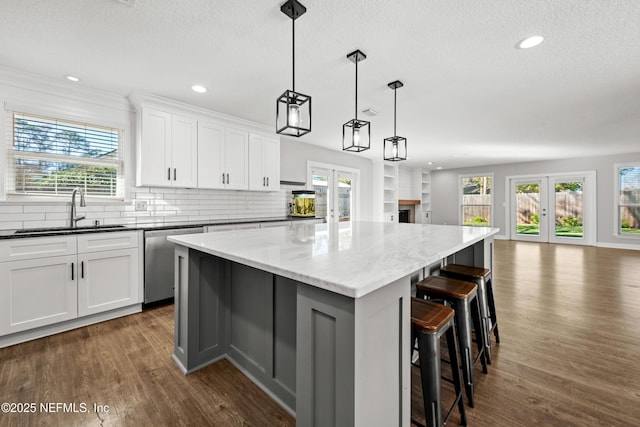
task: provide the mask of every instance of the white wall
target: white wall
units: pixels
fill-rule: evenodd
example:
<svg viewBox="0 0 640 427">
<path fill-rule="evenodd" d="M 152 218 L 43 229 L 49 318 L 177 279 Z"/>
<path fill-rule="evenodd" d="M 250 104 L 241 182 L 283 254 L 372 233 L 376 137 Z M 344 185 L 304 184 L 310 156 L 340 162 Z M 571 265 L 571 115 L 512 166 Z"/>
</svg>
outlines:
<svg viewBox="0 0 640 427">
<path fill-rule="evenodd" d="M 414 190 L 413 179 L 413 169 L 401 166 L 398 166 L 398 199 L 416 199 L 420 198 L 415 196 L 417 192 Z"/>
<path fill-rule="evenodd" d="M 0 68 L 0 103 L 3 107 L 0 122 L 0 131 L 3 147 L 0 151 L 0 200 L 4 195 L 4 182 L 7 166 L 4 144 L 10 142 L 4 111 L 8 109 L 56 116 L 116 127 L 124 131 L 124 141 L 127 181 L 125 185 L 125 202 L 105 202 L 98 199 L 87 200 L 87 208 L 78 207 L 78 215 L 86 215 L 88 221 L 81 221 L 79 225 L 90 225 L 94 219 L 106 224 L 167 223 L 177 221 L 215 220 L 224 219 L 254 219 L 283 217 L 287 215 L 291 188 L 285 187 L 276 192 L 265 192 L 134 187 L 135 116 L 128 100 L 122 96 L 86 88 L 71 83 L 55 81 Z M 29 227 L 65 226 L 68 221 L 70 199 L 42 201 L 21 198 L 17 200 L 0 201 L 0 229 L 9 229 Z M 145 200 L 148 204 L 147 211 L 134 211 L 135 200 Z"/>
<path fill-rule="evenodd" d="M 288 181 L 307 182 L 307 164 L 308 160 L 360 170 L 360 220 L 373 220 L 373 206 L 372 202 L 373 194 L 372 180 L 373 174 L 373 164 L 370 159 L 354 154 L 329 149 L 283 137 L 281 141 L 281 180 Z"/>
<path fill-rule="evenodd" d="M 591 157 L 511 164 L 436 171 L 432 172 L 432 218 L 434 224 L 458 224 L 458 176 L 464 174 L 479 174 L 494 173 L 493 189 L 494 213 L 494 226 L 500 228 L 499 235 L 506 236 L 505 221 L 507 214 L 505 207 L 507 193 L 505 189 L 505 180 L 507 176 L 562 173 L 595 170 L 597 177 L 597 244 L 601 245 L 625 247 L 627 246 L 640 247 L 640 240 L 627 237 L 614 236 L 615 220 L 614 193 L 614 185 L 616 177 L 614 167 L 615 163 L 640 162 L 640 152 L 636 153 L 596 157 Z"/>
</svg>

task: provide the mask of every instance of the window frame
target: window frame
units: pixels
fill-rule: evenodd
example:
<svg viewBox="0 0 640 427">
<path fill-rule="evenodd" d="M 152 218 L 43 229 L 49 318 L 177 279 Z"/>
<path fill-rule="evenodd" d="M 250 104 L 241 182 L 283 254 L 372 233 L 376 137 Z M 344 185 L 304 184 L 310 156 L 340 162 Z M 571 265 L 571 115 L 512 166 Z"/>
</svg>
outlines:
<svg viewBox="0 0 640 427">
<path fill-rule="evenodd" d="M 481 226 L 494 227 L 494 205 L 495 201 L 493 196 L 495 191 L 494 187 L 495 183 L 494 176 L 494 172 L 488 173 L 475 173 L 458 175 L 458 225 L 464 225 L 464 206 L 489 206 L 490 211 L 489 218 L 489 224 Z M 464 187 L 463 182 L 465 178 L 471 178 L 473 177 L 489 177 L 491 181 L 490 191 L 491 201 L 489 205 L 472 205 L 464 204 Z M 475 225 L 467 225 L 471 227 Z"/>
<path fill-rule="evenodd" d="M 27 106 L 15 105 L 7 105 L 5 102 L 4 115 L 0 128 L 5 138 L 0 159 L 5 170 L 0 184 L 0 202 L 11 203 L 47 203 L 66 202 L 70 194 L 34 193 L 16 193 L 14 188 L 10 188 L 9 169 L 9 161 L 13 157 L 14 133 L 14 114 L 19 114 L 74 123 L 79 125 L 84 124 L 91 126 L 114 129 L 118 134 L 118 155 L 115 161 L 116 167 L 116 194 L 112 196 L 107 196 L 91 194 L 84 196 L 89 200 L 97 201 L 103 204 L 121 204 L 127 202 L 128 193 L 127 184 L 128 180 L 127 143 L 127 129 L 125 124 L 111 122 L 95 114 L 79 115 L 61 112 L 46 108 L 31 108 Z M 76 164 L 98 164 L 101 162 L 89 161 L 82 161 L 83 157 L 78 158 L 82 160 Z M 60 156 L 54 154 L 50 160 L 56 162 L 61 161 Z M 46 154 L 35 152 L 35 158 L 46 158 Z"/>
<path fill-rule="evenodd" d="M 632 168 L 640 168 L 640 162 L 632 162 L 628 163 L 618 163 L 614 164 L 614 204 L 613 227 L 615 237 L 626 239 L 640 239 L 640 233 L 636 234 L 632 233 L 622 233 L 621 228 L 621 208 L 625 206 L 636 207 L 640 208 L 640 204 L 634 205 L 622 205 L 620 195 L 621 190 L 620 185 L 620 173 L 621 169 Z"/>
</svg>

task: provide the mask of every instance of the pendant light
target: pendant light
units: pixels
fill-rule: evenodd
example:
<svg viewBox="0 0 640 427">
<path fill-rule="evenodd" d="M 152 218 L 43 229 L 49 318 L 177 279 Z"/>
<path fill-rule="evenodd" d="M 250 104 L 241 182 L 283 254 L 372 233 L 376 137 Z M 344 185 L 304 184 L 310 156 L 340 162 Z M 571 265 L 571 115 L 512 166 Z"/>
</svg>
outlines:
<svg viewBox="0 0 640 427">
<path fill-rule="evenodd" d="M 292 45 L 293 56 L 292 65 L 292 90 L 287 90 L 277 99 L 276 124 L 276 132 L 279 134 L 297 137 L 303 136 L 311 131 L 311 97 L 295 91 L 295 20 L 306 13 L 306 8 L 296 0 L 288 0 L 281 6 L 280 10 L 292 20 L 292 32 L 293 36 Z"/>
<path fill-rule="evenodd" d="M 391 161 L 399 161 L 407 159 L 407 141 L 405 137 L 397 136 L 396 131 L 396 89 L 403 87 L 403 82 L 397 80 L 388 84 L 388 87 L 394 91 L 394 137 L 384 138 L 384 160 Z"/>
<path fill-rule="evenodd" d="M 370 148 L 370 122 L 357 119 L 357 99 L 358 77 L 358 62 L 366 59 L 366 55 L 359 50 L 357 50 L 347 55 L 348 59 L 355 63 L 355 114 L 355 118 L 351 120 L 343 125 L 343 151 L 349 151 L 360 152 Z"/>
</svg>

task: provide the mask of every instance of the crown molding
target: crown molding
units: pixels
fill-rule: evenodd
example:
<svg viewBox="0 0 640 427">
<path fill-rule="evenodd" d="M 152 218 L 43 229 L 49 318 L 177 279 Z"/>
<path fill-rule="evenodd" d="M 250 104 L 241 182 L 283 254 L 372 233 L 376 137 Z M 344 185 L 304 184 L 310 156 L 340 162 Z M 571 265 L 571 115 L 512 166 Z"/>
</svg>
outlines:
<svg viewBox="0 0 640 427">
<path fill-rule="evenodd" d="M 13 69 L 6 67 L 0 65 L 0 85 L 5 85 L 28 91 L 35 91 L 49 95 L 66 98 L 82 102 L 88 102 L 94 104 L 118 109 L 132 111 L 131 106 L 125 96 L 93 88 L 87 87 L 77 83 L 67 82 L 62 80 L 54 79 L 33 73 Z"/>
<path fill-rule="evenodd" d="M 230 124 L 246 127 L 252 127 L 262 132 L 275 133 L 274 127 L 252 121 L 200 107 L 195 106 L 171 99 L 155 95 L 140 91 L 134 91 L 127 97 L 136 111 L 145 106 L 168 109 L 179 113 L 195 115 L 205 119 L 211 119 L 219 121 L 224 121 Z"/>
</svg>

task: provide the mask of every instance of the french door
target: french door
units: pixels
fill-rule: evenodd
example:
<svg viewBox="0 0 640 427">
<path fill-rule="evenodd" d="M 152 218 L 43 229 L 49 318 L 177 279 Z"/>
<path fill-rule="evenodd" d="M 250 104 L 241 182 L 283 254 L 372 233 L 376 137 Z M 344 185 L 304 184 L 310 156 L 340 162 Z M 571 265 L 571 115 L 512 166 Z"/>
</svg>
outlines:
<svg viewBox="0 0 640 427">
<path fill-rule="evenodd" d="M 513 240 L 588 245 L 595 245 L 595 232 L 596 216 L 595 201 L 595 172 L 587 172 L 573 175 L 555 175 L 520 177 L 511 177 L 509 186 L 510 190 L 510 237 Z"/>
<path fill-rule="evenodd" d="M 311 187 L 316 193 L 316 217 L 321 218 L 325 218 L 327 222 L 344 222 L 353 220 L 355 212 L 355 194 L 357 175 L 355 172 L 332 168 L 328 166 L 309 166 Z"/>
</svg>

